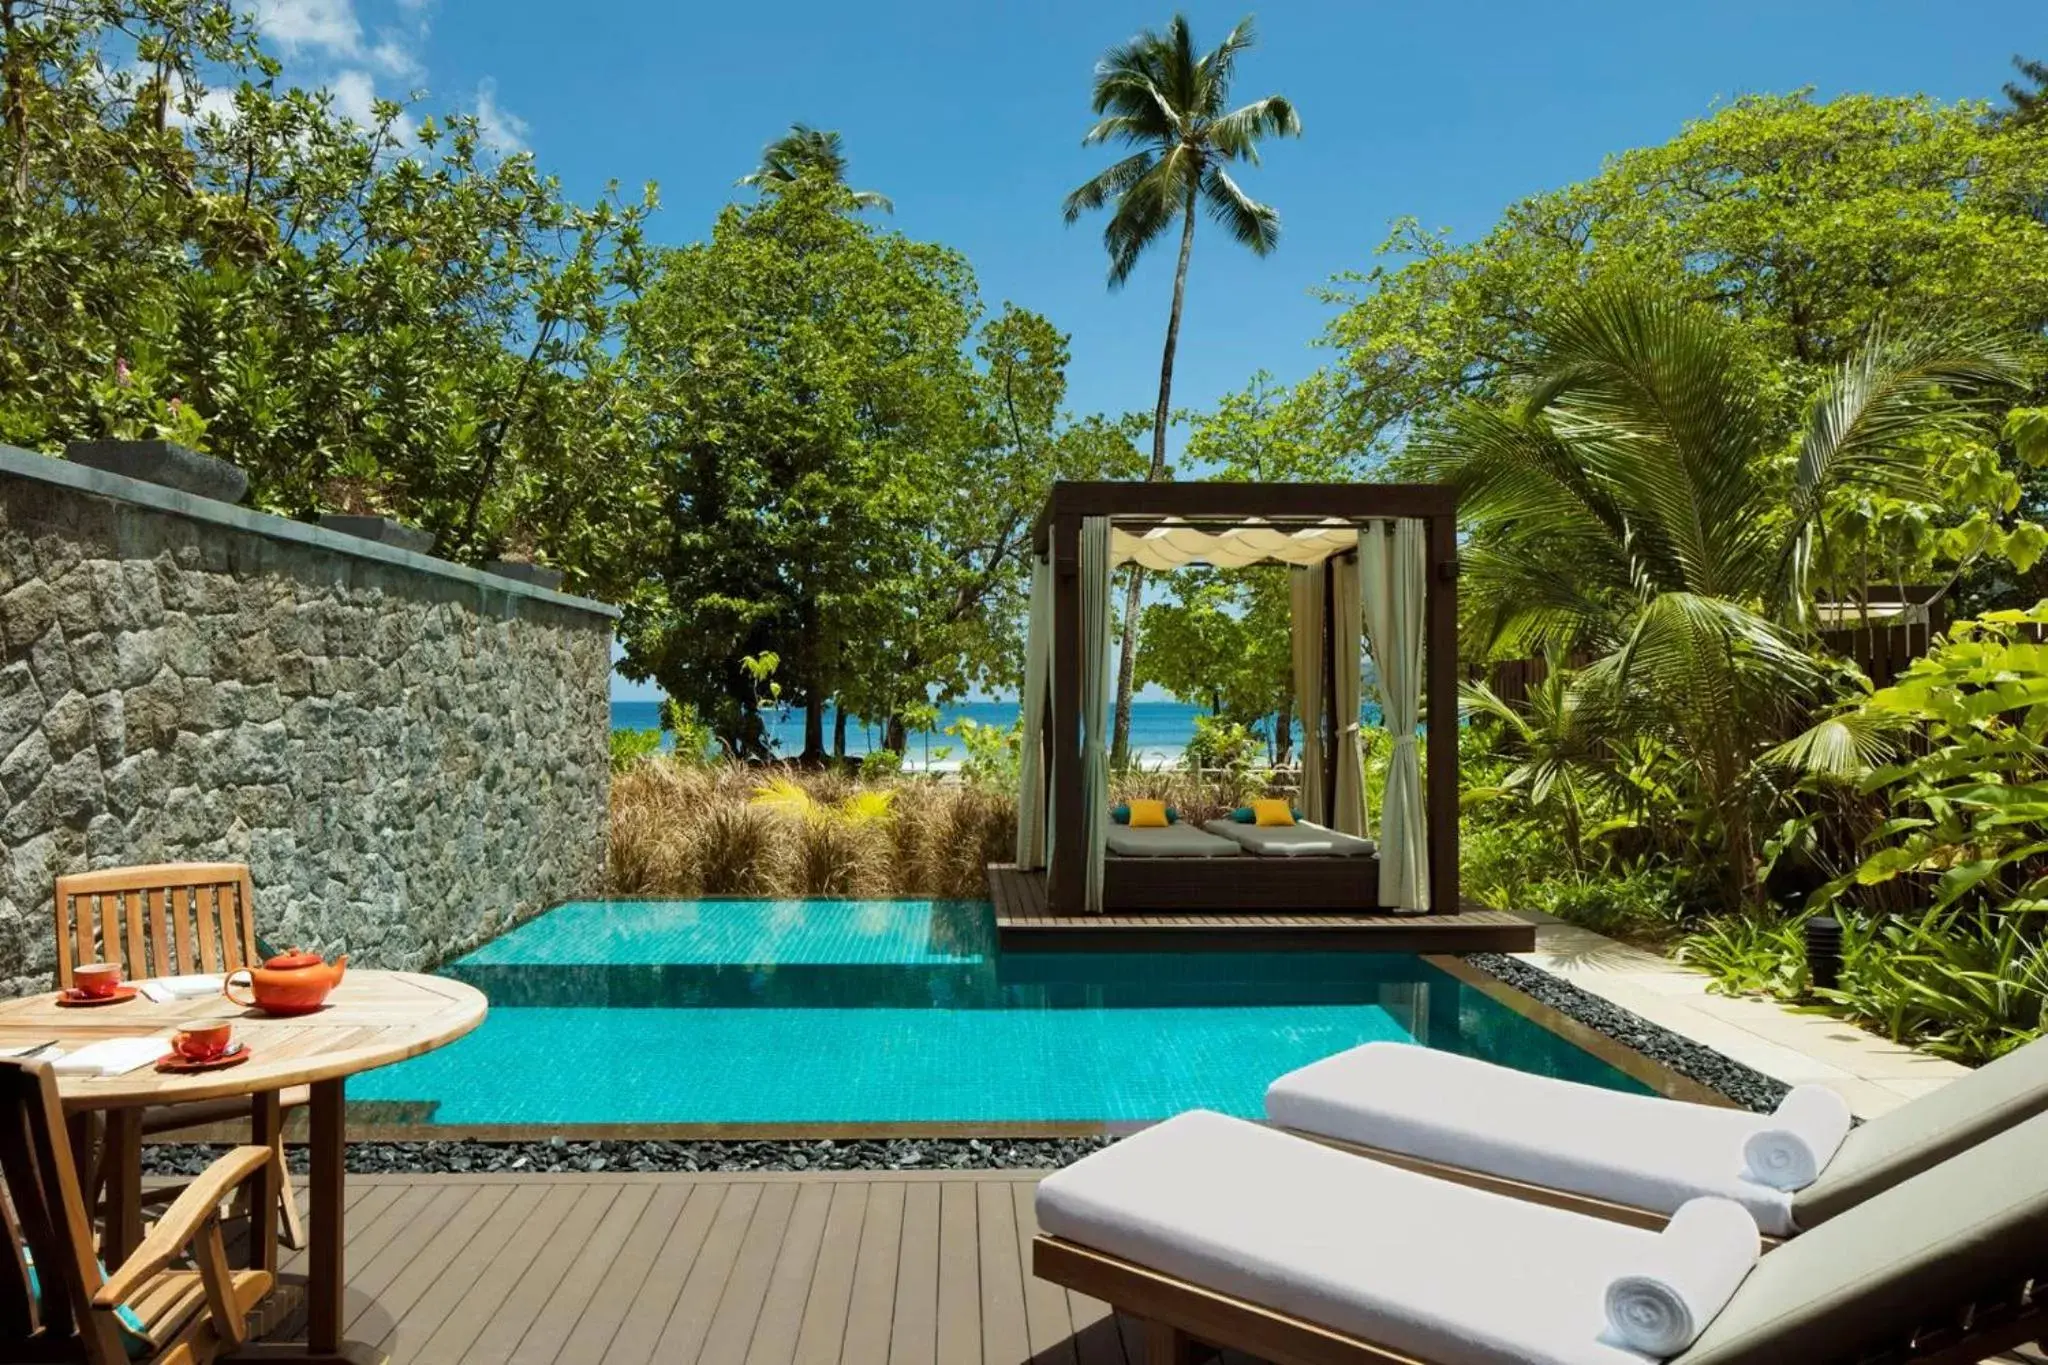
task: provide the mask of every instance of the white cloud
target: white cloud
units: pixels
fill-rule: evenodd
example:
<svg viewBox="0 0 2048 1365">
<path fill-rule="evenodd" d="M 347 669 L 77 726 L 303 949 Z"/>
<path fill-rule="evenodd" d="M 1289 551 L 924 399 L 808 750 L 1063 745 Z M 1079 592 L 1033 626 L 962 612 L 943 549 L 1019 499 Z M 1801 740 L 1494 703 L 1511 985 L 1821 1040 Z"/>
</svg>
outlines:
<svg viewBox="0 0 2048 1365">
<path fill-rule="evenodd" d="M 482 143 L 502 154 L 509 155 L 528 150 L 526 139 L 529 128 L 528 122 L 497 103 L 497 86 L 494 79 L 484 78 L 477 86 L 475 111 Z"/>
<path fill-rule="evenodd" d="M 370 62 L 394 78 L 413 83 L 422 81 L 426 74 L 422 61 L 412 48 L 406 36 L 387 31 L 381 34 L 378 42 L 367 50 L 364 55 Z"/>
<path fill-rule="evenodd" d="M 345 69 L 326 83 L 336 112 L 365 129 L 375 129 L 380 123 L 374 103 L 378 97 L 372 73 L 359 69 Z M 391 126 L 392 135 L 402 147 L 410 147 L 415 139 L 417 124 L 411 117 L 401 113 Z"/>
<path fill-rule="evenodd" d="M 250 0 L 249 9 L 259 31 L 292 54 L 305 50 L 347 57 L 360 54 L 363 32 L 351 0 Z"/>
</svg>

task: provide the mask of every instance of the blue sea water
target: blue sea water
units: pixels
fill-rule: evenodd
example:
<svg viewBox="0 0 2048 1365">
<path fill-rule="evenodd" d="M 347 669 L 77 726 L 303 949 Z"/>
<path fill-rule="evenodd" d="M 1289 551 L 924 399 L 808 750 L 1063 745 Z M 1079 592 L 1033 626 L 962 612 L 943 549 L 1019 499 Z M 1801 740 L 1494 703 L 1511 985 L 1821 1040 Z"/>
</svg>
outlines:
<svg viewBox="0 0 2048 1365">
<path fill-rule="evenodd" d="M 1156 763 L 1176 760 L 1193 736 L 1195 716 L 1205 713 L 1201 707 L 1170 701 L 1143 701 L 1133 703 L 1131 747 L 1142 763 Z M 1020 705 L 1014 701 L 980 701 L 949 704 L 941 709 L 936 734 L 911 736 L 909 757 L 920 764 L 927 758 L 936 766 L 965 756 L 958 740 L 944 731 L 963 718 L 1006 730 L 1016 725 Z M 613 729 L 653 729 L 661 723 L 658 701 L 615 700 L 610 704 Z M 795 755 L 803 749 L 803 712 L 792 710 L 775 716 L 770 732 L 780 754 Z M 881 730 L 851 720 L 848 732 L 848 753 L 857 757 L 880 744 Z M 824 722 L 827 744 L 831 741 L 835 714 L 828 705 Z M 1363 709 L 1367 724 L 1377 723 L 1378 708 L 1368 702 Z M 1298 741 L 1299 725 L 1293 728 Z"/>
<path fill-rule="evenodd" d="M 1640 1093 L 1642 1085 L 1415 956 L 1365 953 L 1001 954 L 985 902 L 689 900 L 570 903 L 532 920 L 443 970 L 484 990 L 492 1008 L 478 1031 L 435 1053 L 351 1079 L 351 1098 L 430 1107 L 436 1125 L 1028 1123 L 1150 1121 L 1199 1105 L 1253 1118 L 1262 1112 L 1264 1086 L 1283 1072 L 1368 1040 L 1413 1043 L 1480 1057 L 1524 1070 Z"/>
</svg>

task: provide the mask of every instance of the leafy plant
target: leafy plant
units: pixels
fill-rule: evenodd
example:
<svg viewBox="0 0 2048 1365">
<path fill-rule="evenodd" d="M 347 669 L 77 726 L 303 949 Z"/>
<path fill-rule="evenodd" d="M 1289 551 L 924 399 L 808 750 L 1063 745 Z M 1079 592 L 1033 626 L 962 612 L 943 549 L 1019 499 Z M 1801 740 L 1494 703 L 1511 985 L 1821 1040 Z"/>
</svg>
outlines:
<svg viewBox="0 0 2048 1365">
<path fill-rule="evenodd" d="M 945 732 L 959 738 L 966 755 L 960 772 L 964 781 L 1010 792 L 1015 792 L 1019 776 L 1022 735 L 1021 722 L 1008 728 L 982 723 L 964 715 L 947 727 Z"/>
<path fill-rule="evenodd" d="M 610 755 L 612 771 L 616 773 L 627 771 L 645 759 L 659 753 L 661 748 L 662 732 L 659 728 L 635 730 L 614 728 L 610 733 Z"/>
</svg>

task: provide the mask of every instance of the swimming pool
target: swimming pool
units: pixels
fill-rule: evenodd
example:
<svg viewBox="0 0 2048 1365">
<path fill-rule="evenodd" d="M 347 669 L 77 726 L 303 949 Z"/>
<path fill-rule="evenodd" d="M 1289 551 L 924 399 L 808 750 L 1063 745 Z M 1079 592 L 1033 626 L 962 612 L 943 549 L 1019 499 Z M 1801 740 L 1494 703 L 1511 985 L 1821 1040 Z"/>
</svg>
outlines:
<svg viewBox="0 0 2048 1365">
<path fill-rule="evenodd" d="M 428 1125 L 556 1128 L 589 1125 L 1050 1125 L 1144 1122 L 1197 1106 L 1256 1117 L 1267 1082 L 1289 1069 L 1368 1040 L 1412 1041 L 1547 1074 L 1641 1093 L 1644 1085 L 1416 956 L 1367 953 L 999 954 L 990 906 L 972 901 L 577 901 L 548 912 L 442 969 L 486 992 L 492 1011 L 480 1029 L 448 1048 L 351 1080 L 350 1098 Z"/>
</svg>

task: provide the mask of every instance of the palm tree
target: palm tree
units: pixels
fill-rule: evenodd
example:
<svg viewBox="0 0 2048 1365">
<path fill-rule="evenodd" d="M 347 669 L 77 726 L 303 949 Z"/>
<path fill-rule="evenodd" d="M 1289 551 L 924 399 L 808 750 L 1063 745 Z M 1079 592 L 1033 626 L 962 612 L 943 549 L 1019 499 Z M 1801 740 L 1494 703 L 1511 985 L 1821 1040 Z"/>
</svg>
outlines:
<svg viewBox="0 0 2048 1365">
<path fill-rule="evenodd" d="M 1612 731 L 1657 734 L 1689 762 L 1703 816 L 1722 835 L 1729 889 L 1743 899 L 1755 894 L 1753 804 L 1759 757 L 1800 722 L 1821 680 L 1807 641 L 1812 612 L 1810 571 L 1824 510 L 1836 496 L 1871 492 L 1932 502 L 1940 496 L 1930 449 L 1977 421 L 1983 394 L 2020 377 L 2018 359 L 1997 342 L 1946 333 L 1875 333 L 1816 396 L 1800 429 L 1788 433 L 1760 401 L 1725 321 L 1704 309 L 1639 289 L 1596 289 L 1541 323 L 1530 392 L 1515 406 L 1465 402 L 1413 441 L 1417 471 L 1455 486 L 1470 533 L 1460 575 L 1471 635 L 1497 656 L 1581 650 L 1601 655 L 1579 675 L 1588 704 L 1604 707 Z"/>
<path fill-rule="evenodd" d="M 1163 478 L 1172 376 L 1197 212 L 1202 207 L 1237 241 L 1263 257 L 1277 245 L 1280 227 L 1277 211 L 1248 197 L 1225 170 L 1230 161 L 1258 164 L 1258 144 L 1268 136 L 1300 135 L 1300 122 L 1290 101 L 1273 95 L 1232 110 L 1227 107 L 1236 60 L 1255 40 L 1251 17 L 1240 22 L 1216 49 L 1198 58 L 1186 16 L 1176 14 L 1163 33 L 1147 30 L 1110 50 L 1095 67 L 1092 106 L 1099 119 L 1084 137 L 1084 146 L 1115 141 L 1139 148 L 1067 195 L 1063 208 L 1066 223 L 1115 201 L 1103 238 L 1110 257 L 1109 286 L 1121 288 L 1145 250 L 1179 224 L 1180 240 L 1155 413 L 1150 480 Z M 1119 764 L 1127 757 L 1142 575 L 1134 565 L 1130 571 L 1123 621 L 1111 758 Z"/>
<path fill-rule="evenodd" d="M 2003 91 L 2009 106 L 1998 115 L 2005 122 L 2016 125 L 2026 125 L 2048 120 L 2048 62 L 2013 55 L 2012 65 L 2027 84 L 2009 80 L 2003 86 Z"/>
<path fill-rule="evenodd" d="M 801 174 L 808 172 L 821 174 L 838 184 L 845 184 L 847 164 L 842 135 L 836 131 L 817 129 L 799 122 L 792 124 L 789 132 L 764 146 L 760 167 L 735 182 L 740 186 L 765 190 L 795 181 Z M 893 202 L 877 191 L 851 190 L 856 208 L 877 208 L 893 214 Z"/>
</svg>

